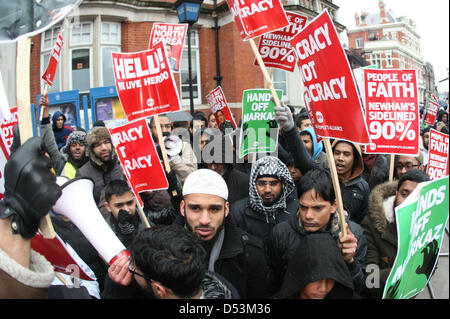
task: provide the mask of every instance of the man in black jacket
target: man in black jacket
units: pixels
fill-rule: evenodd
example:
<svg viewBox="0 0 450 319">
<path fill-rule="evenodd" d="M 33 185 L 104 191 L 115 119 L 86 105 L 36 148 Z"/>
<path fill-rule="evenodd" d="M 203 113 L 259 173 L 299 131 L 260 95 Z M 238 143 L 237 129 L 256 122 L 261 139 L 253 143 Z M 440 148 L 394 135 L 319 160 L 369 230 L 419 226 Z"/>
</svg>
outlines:
<svg viewBox="0 0 450 319">
<path fill-rule="evenodd" d="M 259 238 L 264 242 L 268 239 L 273 227 L 281 221 L 286 221 L 291 214 L 295 214 L 298 208 L 298 201 L 294 193 L 295 185 L 288 169 L 278 158 L 271 156 L 265 156 L 257 161 L 252 168 L 249 185 L 249 193 L 248 197 L 240 200 L 233 204 L 230 209 L 237 226 Z"/>
<path fill-rule="evenodd" d="M 190 174 L 183 185 L 183 199 L 180 205 L 180 216 L 175 220 L 174 224 L 185 227 L 197 235 L 200 239 L 207 253 L 208 259 L 208 269 L 223 276 L 237 289 L 241 298 L 265 298 L 269 296 L 268 270 L 262 242 L 236 226 L 229 215 L 228 189 L 222 177 L 214 171 L 207 169 L 200 169 Z"/>
<path fill-rule="evenodd" d="M 336 208 L 336 200 L 331 177 L 327 171 L 319 168 L 309 171 L 302 179 L 298 186 L 299 200 L 299 209 L 297 213 L 290 216 L 288 221 L 282 222 L 275 226 L 268 244 L 268 260 L 272 273 L 272 279 L 273 289 L 277 290 L 284 276 L 289 263 L 304 237 L 314 233 L 328 232 L 332 235 L 342 255 L 351 275 L 356 292 L 361 294 L 364 290 L 365 285 L 364 266 L 364 260 L 367 249 L 367 245 L 363 228 L 350 220 L 346 220 L 347 226 L 347 235 L 343 236 Z"/>
</svg>

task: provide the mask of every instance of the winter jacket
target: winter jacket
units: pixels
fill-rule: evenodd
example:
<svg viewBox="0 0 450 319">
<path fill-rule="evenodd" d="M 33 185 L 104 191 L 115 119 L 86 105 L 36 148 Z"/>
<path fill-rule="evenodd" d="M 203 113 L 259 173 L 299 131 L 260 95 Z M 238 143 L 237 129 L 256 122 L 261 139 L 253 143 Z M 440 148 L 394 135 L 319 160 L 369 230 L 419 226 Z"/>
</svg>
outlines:
<svg viewBox="0 0 450 319">
<path fill-rule="evenodd" d="M 182 150 L 181 154 L 171 157 L 169 162 L 171 170 L 174 170 L 177 174 L 183 184 L 189 174 L 196 170 L 197 170 L 197 160 L 191 146 L 189 142 L 183 142 Z"/>
<path fill-rule="evenodd" d="M 278 223 L 287 219 L 290 214 L 294 214 L 298 209 L 298 200 L 294 191 L 295 186 L 291 176 L 286 166 L 277 158 L 271 156 L 267 156 L 260 159 L 254 164 L 250 177 L 248 198 L 243 199 L 238 201 L 230 207 L 232 217 L 235 221 L 237 226 L 265 242 L 270 235 L 273 227 Z M 256 180 L 261 176 L 271 176 L 276 178 L 282 182 L 282 190 L 279 199 L 270 206 L 265 206 L 256 188 Z"/>
<path fill-rule="evenodd" d="M 25 268 L 0 249 L 0 299 L 44 299 L 48 297 L 48 290 L 55 276 L 53 266 L 42 255 L 31 249 L 30 260 L 30 268 Z"/>
<path fill-rule="evenodd" d="M 214 272 L 222 276 L 234 286 L 242 299 L 265 298 L 269 297 L 268 268 L 262 242 L 260 240 L 237 227 L 229 215 L 224 221 L 224 240 L 217 260 L 214 265 Z M 181 215 L 175 220 L 174 224 L 185 227 L 185 218 Z"/>
<path fill-rule="evenodd" d="M 282 222 L 275 226 L 267 245 L 267 254 L 269 267 L 271 270 L 271 279 L 273 290 L 278 290 L 280 284 L 286 272 L 287 267 L 294 253 L 299 246 L 304 237 L 311 235 L 302 226 L 298 213 L 291 215 L 288 221 Z M 354 235 L 358 241 L 353 263 L 347 264 L 354 286 L 355 291 L 359 294 L 363 292 L 365 284 L 364 261 L 367 249 L 367 244 L 363 229 L 360 225 L 350 220 L 346 220 L 350 230 Z M 334 213 L 331 218 L 327 230 L 318 232 L 326 232 L 331 234 L 337 244 L 341 230 L 339 220 L 338 214 Z"/>
<path fill-rule="evenodd" d="M 227 168 L 223 176 L 222 176 L 226 183 L 228 188 L 229 193 L 228 196 L 228 200 L 231 205 L 239 200 L 247 197 L 249 193 L 249 175 L 242 172 L 234 168 L 232 164 L 228 165 L 227 164 Z"/>
<path fill-rule="evenodd" d="M 275 296 L 275 298 L 300 298 L 300 293 L 303 288 L 310 283 L 325 279 L 333 279 L 335 282 L 333 289 L 325 296 L 325 299 L 351 299 L 353 294 L 353 283 L 349 270 L 337 245 L 333 237 L 327 232 L 321 233 L 313 233 L 306 236 L 302 236 L 290 261 L 279 292 Z"/>
<path fill-rule="evenodd" d="M 62 112 L 60 111 L 56 111 L 52 117 L 52 127 L 56 143 L 57 143 L 58 149 L 61 149 L 66 143 L 68 137 L 73 130 L 70 126 L 67 126 L 63 124 L 63 127 L 59 129 L 57 128 L 56 127 L 56 121 L 59 116 L 63 116 L 64 123 L 66 122 L 66 118 Z"/>
<path fill-rule="evenodd" d="M 364 171 L 361 175 L 368 184 L 371 191 L 375 188 L 374 187 L 385 182 L 389 179 L 389 174 L 390 160 L 387 155 L 379 154 L 370 154 L 364 156 Z"/>
<path fill-rule="evenodd" d="M 372 298 L 381 299 L 384 287 L 396 257 L 397 251 L 397 232 L 395 223 L 394 204 L 398 181 L 394 181 L 381 184 L 374 188 L 370 196 L 369 205 L 369 215 L 363 220 L 362 225 L 365 230 L 368 246 L 365 260 L 366 268 L 370 265 L 375 265 L 379 267 L 380 284 L 378 288 L 374 288 L 368 289 L 368 295 Z"/>
<path fill-rule="evenodd" d="M 358 145 L 352 144 L 355 150 L 355 163 L 351 177 L 346 182 L 339 179 L 343 204 L 344 208 L 348 213 L 350 220 L 360 223 L 364 217 L 368 214 L 368 199 L 370 192 L 369 186 L 365 180 L 361 176 L 364 170 L 364 166 L 361 151 Z M 294 159 L 295 165 L 301 172 L 304 175 L 310 170 L 318 166 L 316 165 L 312 159 L 308 151 L 301 140 L 296 128 L 293 129 L 285 133 L 288 141 L 287 147 Z M 333 148 L 340 141 L 335 140 L 332 145 Z"/>
</svg>

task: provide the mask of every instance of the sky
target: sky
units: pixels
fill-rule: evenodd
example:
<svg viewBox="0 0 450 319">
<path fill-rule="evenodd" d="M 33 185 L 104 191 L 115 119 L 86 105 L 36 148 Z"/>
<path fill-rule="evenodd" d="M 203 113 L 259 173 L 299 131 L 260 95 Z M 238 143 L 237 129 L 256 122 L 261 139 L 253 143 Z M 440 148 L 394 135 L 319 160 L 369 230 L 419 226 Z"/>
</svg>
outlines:
<svg viewBox="0 0 450 319">
<path fill-rule="evenodd" d="M 436 78 L 435 82 L 440 93 L 449 91 L 449 80 L 439 83 L 439 81 L 448 78 L 449 58 L 449 0 L 384 0 L 386 10 L 391 9 L 394 14 L 398 17 L 405 16 L 416 22 L 416 30 L 421 38 L 420 40 L 422 56 L 425 62 L 430 62 L 433 66 Z M 361 10 L 370 13 L 379 13 L 378 0 L 333 0 L 333 3 L 340 7 L 338 11 L 338 22 L 350 29 L 355 27 L 355 12 L 361 13 Z M 341 37 L 342 41 L 346 43 L 347 39 L 345 32 Z"/>
</svg>

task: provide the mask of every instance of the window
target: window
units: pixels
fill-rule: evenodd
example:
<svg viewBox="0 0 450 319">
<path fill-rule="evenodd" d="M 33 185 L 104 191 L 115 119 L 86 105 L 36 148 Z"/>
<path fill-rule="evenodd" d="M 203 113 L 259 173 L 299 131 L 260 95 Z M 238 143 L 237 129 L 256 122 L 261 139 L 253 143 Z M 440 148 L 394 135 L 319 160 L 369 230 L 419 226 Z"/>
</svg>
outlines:
<svg viewBox="0 0 450 319">
<path fill-rule="evenodd" d="M 60 26 L 58 26 L 47 30 L 44 32 L 42 37 L 41 52 L 41 75 L 43 75 L 48 65 L 50 59 L 50 55 L 57 38 L 58 34 L 60 30 Z M 48 92 L 56 92 L 60 91 L 61 86 L 60 77 L 60 62 L 58 64 L 52 86 L 48 86 Z M 41 92 L 45 84 L 42 80 L 41 80 L 42 86 Z"/>
<path fill-rule="evenodd" d="M 392 55 L 391 53 L 387 53 L 385 54 L 386 58 L 386 66 L 388 67 L 392 67 Z"/>
<path fill-rule="evenodd" d="M 361 38 L 356 38 L 356 48 L 359 49 L 363 48 L 364 42 L 363 44 L 363 39 Z"/>
<path fill-rule="evenodd" d="M 379 69 L 383 68 L 382 67 L 381 58 L 381 54 L 377 53 L 378 54 L 372 54 L 371 60 L 371 64 L 373 65 L 377 65 L 375 66 Z"/>
<path fill-rule="evenodd" d="M 71 25 L 71 34 L 70 41 L 71 51 L 70 49 L 71 57 L 71 88 L 74 90 L 78 89 L 80 91 L 88 91 L 91 86 L 92 73 L 91 62 L 92 54 L 93 24 L 90 22 L 84 22 L 82 23 L 75 23 Z"/>
<path fill-rule="evenodd" d="M 195 30 L 191 30 L 191 64 L 192 86 L 194 104 L 201 104 L 200 77 L 200 65 L 198 37 L 198 32 Z M 181 98 L 183 104 L 189 104 L 190 98 L 189 73 L 188 66 L 189 68 L 188 51 L 188 37 L 186 36 L 185 44 L 183 50 L 181 62 Z"/>
<path fill-rule="evenodd" d="M 276 90 L 282 90 L 283 92 L 282 96 L 282 100 L 285 100 L 287 97 L 287 80 L 286 71 L 280 69 L 274 68 L 272 79 L 273 84 Z"/>
<path fill-rule="evenodd" d="M 102 22 L 101 27 L 101 66 L 102 68 L 101 77 L 102 75 L 101 82 L 103 86 L 114 86 L 115 84 L 113 71 L 112 56 L 112 52 L 121 52 L 121 24 L 113 22 Z"/>
</svg>

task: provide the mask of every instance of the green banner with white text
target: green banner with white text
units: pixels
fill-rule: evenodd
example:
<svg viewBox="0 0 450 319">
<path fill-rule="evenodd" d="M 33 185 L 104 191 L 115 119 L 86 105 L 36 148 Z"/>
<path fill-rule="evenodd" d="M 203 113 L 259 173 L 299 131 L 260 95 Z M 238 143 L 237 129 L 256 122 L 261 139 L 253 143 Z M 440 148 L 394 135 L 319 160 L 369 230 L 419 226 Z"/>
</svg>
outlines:
<svg viewBox="0 0 450 319">
<path fill-rule="evenodd" d="M 398 235 L 398 245 L 397 256 L 385 286 L 383 299 L 408 299 L 421 292 L 430 278 L 436 264 L 441 246 L 445 227 L 448 219 L 449 209 L 449 176 L 429 182 L 420 183 L 404 202 L 395 209 Z"/>
</svg>

